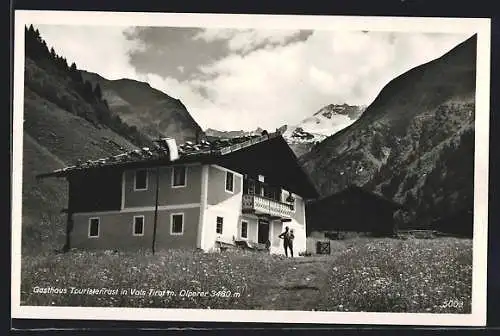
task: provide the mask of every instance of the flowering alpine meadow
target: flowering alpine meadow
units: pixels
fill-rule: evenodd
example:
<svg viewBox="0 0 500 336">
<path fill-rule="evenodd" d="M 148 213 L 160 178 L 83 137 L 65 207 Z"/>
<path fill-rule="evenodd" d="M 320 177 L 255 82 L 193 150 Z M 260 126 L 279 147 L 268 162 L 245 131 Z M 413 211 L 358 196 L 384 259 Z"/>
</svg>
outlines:
<svg viewBox="0 0 500 336">
<path fill-rule="evenodd" d="M 320 304 L 320 309 L 346 311 L 442 313 L 471 313 L 472 265 L 472 241 L 467 239 L 441 238 L 439 239 L 412 239 L 403 241 L 391 239 L 371 240 L 350 244 L 345 252 L 332 264 L 333 268 L 329 278 L 330 284 L 329 292 L 324 296 L 329 298 Z"/>
<path fill-rule="evenodd" d="M 299 310 L 446 313 L 471 313 L 472 240 L 452 238 L 398 240 L 394 239 L 359 239 L 344 240 L 336 246 L 331 255 L 289 258 L 258 252 L 238 250 L 219 253 L 207 253 L 191 250 L 174 250 L 160 251 L 153 255 L 149 252 L 73 251 L 63 254 L 24 256 L 22 262 L 21 305 L 50 306 L 187 308 Z"/>
</svg>

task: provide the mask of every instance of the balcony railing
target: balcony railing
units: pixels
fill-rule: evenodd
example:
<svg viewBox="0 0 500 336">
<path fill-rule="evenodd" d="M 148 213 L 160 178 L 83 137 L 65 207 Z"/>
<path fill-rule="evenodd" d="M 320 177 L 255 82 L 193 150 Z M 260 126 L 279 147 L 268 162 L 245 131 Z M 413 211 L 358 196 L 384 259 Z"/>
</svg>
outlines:
<svg viewBox="0 0 500 336">
<path fill-rule="evenodd" d="M 272 217 L 286 218 L 290 218 L 293 212 L 292 207 L 290 204 L 283 203 L 273 199 L 257 195 L 245 194 L 243 195 L 242 206 L 243 212 L 250 212 L 258 214 L 266 214 Z"/>
</svg>

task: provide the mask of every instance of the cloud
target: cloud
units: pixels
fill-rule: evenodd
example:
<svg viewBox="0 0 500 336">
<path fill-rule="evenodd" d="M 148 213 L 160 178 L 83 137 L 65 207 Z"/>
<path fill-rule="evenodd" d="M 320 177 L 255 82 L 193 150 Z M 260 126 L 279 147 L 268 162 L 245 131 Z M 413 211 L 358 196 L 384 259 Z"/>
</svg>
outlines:
<svg viewBox="0 0 500 336">
<path fill-rule="evenodd" d="M 197 74 L 197 69 L 199 65 L 215 61 L 226 56 L 229 52 L 225 46 L 225 42 L 221 41 L 207 42 L 201 39 L 193 40 L 194 35 L 195 36 L 204 30 L 199 28 L 160 27 L 134 27 L 127 30 L 125 34 L 127 41 L 143 46 L 143 50 L 130 50 L 129 55 L 129 62 L 138 72 L 145 73 L 154 73 L 164 77 L 173 77 L 182 80 L 186 80 Z"/>
<path fill-rule="evenodd" d="M 220 108 L 232 109 L 249 122 L 246 127 L 253 128 L 257 126 L 274 128 L 286 123 L 297 123 L 329 103 L 345 103 L 363 105 L 369 104 L 390 80 L 411 68 L 440 56 L 466 38 L 466 36 L 441 35 L 369 33 L 357 32 L 335 32 L 315 31 L 307 40 L 277 47 L 270 50 L 260 49 L 245 55 L 234 54 L 212 64 L 201 67 L 202 72 L 208 74 L 218 74 L 215 78 L 197 83 L 206 89 Z"/>
<path fill-rule="evenodd" d="M 307 31 L 295 30 L 267 30 L 245 29 L 240 30 L 236 29 L 205 29 L 193 37 L 194 40 L 203 40 L 207 42 L 221 41 L 225 41 L 230 51 L 246 53 L 253 50 L 267 46 L 275 46 L 284 45 L 298 38 L 303 38 L 311 33 Z"/>
<path fill-rule="evenodd" d="M 295 31 L 218 30 L 205 30 L 190 28 L 156 28 L 150 31 L 146 28 L 98 27 L 39 26 L 42 37 L 69 61 L 75 61 L 80 68 L 96 72 L 109 79 L 126 77 L 149 82 L 151 86 L 181 100 L 201 126 L 224 130 L 266 128 L 271 130 L 284 124 L 295 124 L 308 117 L 324 106 L 333 103 L 346 103 L 360 105 L 369 105 L 384 86 L 395 77 L 414 67 L 438 57 L 466 39 L 467 35 L 406 33 L 318 31 L 306 32 Z"/>
<path fill-rule="evenodd" d="M 94 26 L 76 26 L 38 25 L 37 27 L 49 46 L 54 46 L 55 52 L 67 58 L 69 64 L 74 61 L 78 68 L 98 73 L 109 79 L 115 79 L 126 78 L 137 79 L 139 76 L 135 69 L 129 64 L 129 52 L 144 50 L 144 46 L 140 40 L 128 40 L 123 37 L 128 28 L 124 27 L 120 27 L 108 26 L 104 27 Z"/>
</svg>

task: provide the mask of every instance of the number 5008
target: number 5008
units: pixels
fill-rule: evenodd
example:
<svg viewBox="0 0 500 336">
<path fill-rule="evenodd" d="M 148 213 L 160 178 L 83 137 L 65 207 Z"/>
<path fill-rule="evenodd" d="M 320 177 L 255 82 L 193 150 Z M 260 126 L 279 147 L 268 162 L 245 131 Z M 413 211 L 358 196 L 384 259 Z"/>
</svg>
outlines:
<svg viewBox="0 0 500 336">
<path fill-rule="evenodd" d="M 464 304 L 463 301 L 457 300 L 446 300 L 441 307 L 444 308 L 463 308 Z"/>
</svg>

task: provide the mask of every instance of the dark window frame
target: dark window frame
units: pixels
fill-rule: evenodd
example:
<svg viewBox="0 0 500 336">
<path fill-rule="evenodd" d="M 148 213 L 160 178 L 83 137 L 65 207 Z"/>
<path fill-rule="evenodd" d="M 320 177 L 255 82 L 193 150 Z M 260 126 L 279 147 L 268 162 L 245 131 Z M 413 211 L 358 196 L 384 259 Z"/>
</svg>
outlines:
<svg viewBox="0 0 500 336">
<path fill-rule="evenodd" d="M 172 177 L 171 186 L 174 188 L 179 188 L 186 187 L 187 185 L 187 166 L 175 166 L 173 167 L 172 168 Z M 181 168 L 184 174 L 179 176 L 180 179 L 181 177 L 181 181 L 179 181 L 183 184 L 177 184 L 176 178 L 178 175 L 176 172 Z"/>
<path fill-rule="evenodd" d="M 170 217 L 170 234 L 173 235 L 183 235 L 184 231 L 184 213 L 172 213 Z M 181 224 L 180 222 L 181 228 L 181 230 L 179 231 L 174 231 L 175 226 L 176 222 L 175 223 L 175 218 L 179 218 L 180 216 L 181 220 Z"/>
<path fill-rule="evenodd" d="M 93 217 L 89 218 L 88 237 L 91 238 L 99 238 L 100 234 L 100 218 L 98 217 Z M 95 221 L 97 221 L 97 229 L 96 227 L 97 233 L 95 234 L 91 234 L 93 233 L 92 226 Z"/>
<path fill-rule="evenodd" d="M 137 215 L 133 217 L 133 235 L 136 236 L 142 236 L 144 235 L 145 227 L 145 216 L 143 215 Z M 141 232 L 139 233 L 137 233 L 137 223 L 138 225 L 137 219 L 142 219 L 141 228 Z"/>
<path fill-rule="evenodd" d="M 217 216 L 216 219 L 216 234 L 223 234 L 223 230 L 224 218 L 221 216 Z M 220 223 L 219 221 L 220 218 Z M 219 228 L 220 225 L 220 230 Z"/>
<path fill-rule="evenodd" d="M 229 171 L 226 171 L 225 180 L 225 191 L 227 192 L 234 193 L 234 173 Z M 229 190 L 228 188 L 228 184 L 229 180 L 228 177 L 230 176 L 230 183 L 231 188 Z"/>
<path fill-rule="evenodd" d="M 244 239 L 248 239 L 248 221 L 242 220 L 244 221 L 241 221 L 240 237 Z M 245 233 L 245 235 L 242 234 Z M 244 229 L 246 230 L 243 230 Z"/>
<path fill-rule="evenodd" d="M 148 189 L 149 176 L 148 171 L 147 169 L 136 169 L 134 173 L 134 191 L 143 191 Z M 144 172 L 144 187 L 139 187 L 138 189 L 138 173 L 142 173 L 140 172 Z"/>
</svg>

